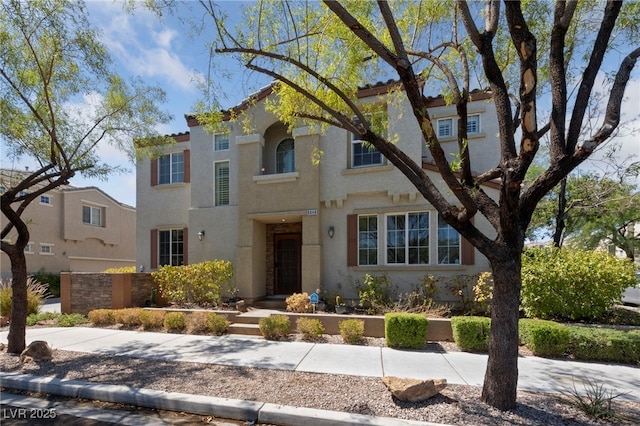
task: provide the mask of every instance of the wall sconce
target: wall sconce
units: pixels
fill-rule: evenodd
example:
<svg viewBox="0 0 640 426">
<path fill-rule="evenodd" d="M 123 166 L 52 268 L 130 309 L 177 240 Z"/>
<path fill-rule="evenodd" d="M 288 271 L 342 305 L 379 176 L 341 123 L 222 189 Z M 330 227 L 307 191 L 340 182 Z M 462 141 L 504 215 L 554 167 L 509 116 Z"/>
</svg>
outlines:
<svg viewBox="0 0 640 426">
<path fill-rule="evenodd" d="M 334 237 L 335 231 L 334 226 L 330 226 L 328 230 L 328 236 L 332 239 Z"/>
<path fill-rule="evenodd" d="M 139 272 L 144 272 L 144 265 L 140 265 L 139 268 Z"/>
<path fill-rule="evenodd" d="M 199 240 L 201 241 L 203 240 L 205 235 L 205 231 L 203 230 L 202 230 L 197 233 L 197 235 Z"/>
</svg>

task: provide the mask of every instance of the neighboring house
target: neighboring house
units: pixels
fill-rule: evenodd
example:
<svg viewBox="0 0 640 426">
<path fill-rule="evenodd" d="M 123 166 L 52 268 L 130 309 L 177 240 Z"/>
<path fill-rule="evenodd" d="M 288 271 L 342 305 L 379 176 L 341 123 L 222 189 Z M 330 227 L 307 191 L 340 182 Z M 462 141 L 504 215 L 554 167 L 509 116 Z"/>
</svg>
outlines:
<svg viewBox="0 0 640 426">
<path fill-rule="evenodd" d="M 371 150 L 345 130 L 331 127 L 322 133 L 313 127 L 297 127 L 291 131 L 265 108 L 265 99 L 271 95 L 270 88 L 266 88 L 233 110 L 244 114 L 237 122 L 225 121 L 227 132 L 211 135 L 191 116 L 186 117 L 190 132 L 174 135 L 176 144 L 166 147 L 165 155 L 153 160 L 143 160 L 137 163 L 137 262 L 140 270 L 149 271 L 166 264 L 179 265 L 214 259 L 232 260 L 235 270 L 235 284 L 248 303 L 269 296 L 324 290 L 350 299 L 357 295 L 353 284 L 366 274 L 377 275 L 387 274 L 402 292 L 408 292 L 427 275 L 464 275 L 489 270 L 488 261 L 439 217 L 438 213 L 400 172 L 375 150 Z M 496 113 L 489 93 L 477 92 L 470 106 L 469 143 L 474 168 L 478 173 L 495 167 L 498 151 Z M 438 186 L 443 186 L 406 99 L 399 103 L 380 104 L 380 112 L 388 117 L 388 134 L 410 156 L 423 167 Z M 457 120 L 454 106 L 445 106 L 442 98 L 429 99 L 431 117 L 446 154 L 457 152 Z M 361 102 L 378 102 L 389 86 L 379 85 L 360 91 Z M 479 215 L 474 219 L 480 229 L 490 233 L 491 226 Z M 484 187 L 492 197 L 497 197 L 496 185 Z M 250 121 L 252 132 L 242 131 L 246 120 Z M 312 161 L 322 151 L 320 163 Z"/>
<path fill-rule="evenodd" d="M 136 208 L 118 202 L 96 187 L 79 188 L 65 185 L 43 194 L 26 208 L 22 217 L 29 227 L 30 239 L 25 251 L 28 272 L 33 273 L 43 269 L 47 272 L 71 271 L 76 272 L 100 272 L 108 268 L 135 266 L 135 242 Z M 4 191 L 25 173 L 5 169 L 1 169 L 0 191 Z M 2 278 L 11 276 L 11 268 L 8 256 L 3 252 L 0 259 Z M 14 229 L 6 239 L 15 240 L 17 234 Z M 8 220 L 2 215 L 2 227 Z"/>
</svg>

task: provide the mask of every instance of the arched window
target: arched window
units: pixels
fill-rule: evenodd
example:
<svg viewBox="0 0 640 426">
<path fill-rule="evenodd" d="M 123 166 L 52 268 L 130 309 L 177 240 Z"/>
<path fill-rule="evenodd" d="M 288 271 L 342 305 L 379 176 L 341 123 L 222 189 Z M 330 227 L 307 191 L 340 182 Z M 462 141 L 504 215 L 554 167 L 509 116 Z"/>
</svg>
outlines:
<svg viewBox="0 0 640 426">
<path fill-rule="evenodd" d="M 295 171 L 295 157 L 294 140 L 290 138 L 286 138 L 280 142 L 276 149 L 276 173 L 286 173 Z"/>
</svg>

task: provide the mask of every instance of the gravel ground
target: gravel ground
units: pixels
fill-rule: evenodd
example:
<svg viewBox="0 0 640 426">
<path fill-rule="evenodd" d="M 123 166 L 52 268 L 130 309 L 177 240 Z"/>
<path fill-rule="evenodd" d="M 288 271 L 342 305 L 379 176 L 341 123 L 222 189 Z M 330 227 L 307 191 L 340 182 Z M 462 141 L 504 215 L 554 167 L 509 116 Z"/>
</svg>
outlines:
<svg viewBox="0 0 640 426">
<path fill-rule="evenodd" d="M 589 418 L 583 412 L 559 399 L 557 395 L 526 392 L 518 392 L 518 406 L 513 412 L 500 412 L 480 402 L 481 387 L 450 385 L 438 395 L 425 402 L 409 403 L 393 399 L 379 378 L 339 375 L 334 375 L 180 362 L 171 362 L 115 356 L 105 356 L 59 350 L 54 350 L 53 362 L 21 364 L 18 358 L 3 351 L 0 355 L 0 367 L 2 371 L 141 387 L 159 390 L 265 402 L 363 414 L 425 421 L 455 425 L 595 425 L 640 424 L 640 404 L 614 401 L 615 411 L 620 417 L 606 421 L 597 421 Z M 434 350 L 457 350 L 454 343 L 442 342 L 442 344 L 430 344 Z M 332 344 L 340 341 L 339 336 L 324 336 L 323 343 Z M 384 339 L 368 339 L 364 344 L 377 346 L 384 345 Z"/>
</svg>

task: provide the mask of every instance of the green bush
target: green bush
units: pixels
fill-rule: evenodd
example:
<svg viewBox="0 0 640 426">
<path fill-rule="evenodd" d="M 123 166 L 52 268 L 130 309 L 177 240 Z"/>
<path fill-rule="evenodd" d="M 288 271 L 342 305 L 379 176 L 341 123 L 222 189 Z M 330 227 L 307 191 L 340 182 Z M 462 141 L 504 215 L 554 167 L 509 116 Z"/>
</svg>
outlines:
<svg viewBox="0 0 640 426">
<path fill-rule="evenodd" d="M 122 309 L 118 309 L 113 311 L 115 322 L 121 324 L 122 324 L 126 327 L 138 327 L 142 325 L 140 315 L 144 310 L 141 308 L 126 308 Z"/>
<path fill-rule="evenodd" d="M 424 347 L 427 337 L 428 319 L 424 316 L 419 314 L 403 313 L 387 313 L 385 316 L 385 334 L 387 346 L 394 348 L 420 349 Z"/>
<path fill-rule="evenodd" d="M 347 319 L 339 322 L 339 328 L 341 336 L 344 342 L 350 344 L 357 344 L 362 342 L 364 338 L 364 320 L 358 319 Z"/>
<path fill-rule="evenodd" d="M 570 329 L 570 336 L 569 351 L 577 360 L 585 360 L 615 362 L 635 364 L 640 362 L 640 332 L 636 332 L 632 331 L 628 332 L 613 329 L 572 326 Z"/>
<path fill-rule="evenodd" d="M 625 289 L 635 283 L 635 273 L 633 263 L 628 259 L 617 258 L 599 250 L 588 251 L 565 248 L 561 249 L 546 247 L 528 249 L 522 256 L 522 290 L 521 297 L 523 310 L 527 316 L 545 319 L 596 320 L 601 317 L 615 304 L 619 302 Z"/>
<path fill-rule="evenodd" d="M 139 316 L 143 329 L 146 330 L 161 329 L 164 325 L 164 320 L 166 312 L 162 310 L 142 310 L 139 315 Z"/>
<path fill-rule="evenodd" d="M 187 323 L 186 319 L 186 315 L 182 312 L 170 312 L 165 315 L 164 320 L 164 327 L 169 331 L 181 331 L 185 329 Z"/>
<path fill-rule="evenodd" d="M 197 311 L 199 312 L 194 312 L 187 316 L 187 328 L 190 333 L 197 334 L 208 334 L 212 333 L 218 335 L 224 334 L 228 329 L 229 323 L 226 318 L 213 312 L 209 312 Z"/>
<path fill-rule="evenodd" d="M 296 323 L 297 327 L 297 331 L 303 335 L 303 340 L 317 340 L 322 337 L 325 330 L 321 322 L 318 319 L 302 317 L 297 319 Z"/>
<path fill-rule="evenodd" d="M 475 351 L 484 352 L 488 351 L 491 319 L 486 317 L 466 316 L 456 316 L 451 318 L 451 324 L 454 340 L 457 346 L 464 351 Z"/>
<path fill-rule="evenodd" d="M 32 326 L 38 324 L 39 322 L 53 320 L 57 320 L 60 314 L 53 312 L 45 312 L 41 313 L 37 313 L 33 314 L 33 313 L 28 315 L 26 321 L 27 326 Z"/>
<path fill-rule="evenodd" d="M 273 315 L 273 316 L 261 318 L 259 322 L 259 328 L 262 335 L 265 339 L 272 340 L 279 340 L 288 336 L 290 329 L 290 320 L 288 316 L 284 315 Z"/>
<path fill-rule="evenodd" d="M 160 287 L 160 291 L 168 300 L 179 304 L 192 303 L 216 306 L 220 304 L 222 292 L 229 289 L 233 273 L 233 267 L 230 261 L 215 260 L 195 264 L 179 266 L 163 266 L 151 273 L 154 281 Z"/>
<path fill-rule="evenodd" d="M 32 275 L 33 279 L 47 286 L 47 290 L 52 297 L 60 297 L 60 274 L 58 273 L 46 272 L 43 267 L 36 273 Z"/>
<path fill-rule="evenodd" d="M 519 321 L 519 331 L 521 341 L 537 356 L 548 357 L 561 356 L 566 352 L 569 344 L 569 335 L 570 337 L 569 327 L 551 321 L 532 319 L 523 319 Z"/>
<path fill-rule="evenodd" d="M 87 324 L 88 320 L 84 315 L 77 313 L 73 313 L 69 314 L 62 314 L 58 317 L 57 322 L 57 326 L 62 327 L 72 327 L 83 324 Z"/>
<path fill-rule="evenodd" d="M 356 288 L 358 292 L 360 306 L 366 306 L 371 313 L 378 312 L 390 307 L 393 305 L 392 283 L 386 274 L 379 276 L 373 276 L 369 274 L 366 274 L 363 279 L 362 283 L 357 283 Z"/>
<path fill-rule="evenodd" d="M 40 307 L 48 296 L 49 297 L 46 285 L 42 284 L 30 276 L 27 280 L 27 315 L 38 313 Z M 12 309 L 12 279 L 7 280 L 3 280 L 0 285 L 0 316 L 10 317 Z"/>
<path fill-rule="evenodd" d="M 89 321 L 96 325 L 112 325 L 116 323 L 114 312 L 114 310 L 108 309 L 97 309 L 89 312 L 88 317 Z"/>
</svg>

